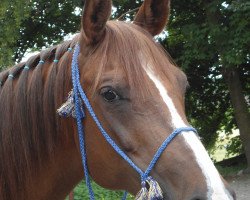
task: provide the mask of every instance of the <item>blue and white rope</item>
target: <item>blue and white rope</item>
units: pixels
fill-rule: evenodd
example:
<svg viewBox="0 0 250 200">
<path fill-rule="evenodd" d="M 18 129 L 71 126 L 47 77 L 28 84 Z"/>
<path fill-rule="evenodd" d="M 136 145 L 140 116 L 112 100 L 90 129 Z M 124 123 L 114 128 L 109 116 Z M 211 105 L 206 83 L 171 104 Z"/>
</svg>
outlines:
<svg viewBox="0 0 250 200">
<path fill-rule="evenodd" d="M 82 115 L 79 100 L 77 84 L 77 78 L 75 68 L 77 67 L 73 67 L 74 66 L 73 63 L 78 63 L 78 57 L 79 51 L 76 47 L 72 60 L 72 76 L 73 86 L 75 104 L 75 108 L 76 116 L 78 131 L 79 141 L 80 149 L 84 171 L 85 179 L 89 194 L 90 198 L 90 200 L 94 200 L 94 193 L 91 184 L 90 179 L 87 162 L 87 158 L 85 144 L 84 130 L 82 122 Z"/>
</svg>

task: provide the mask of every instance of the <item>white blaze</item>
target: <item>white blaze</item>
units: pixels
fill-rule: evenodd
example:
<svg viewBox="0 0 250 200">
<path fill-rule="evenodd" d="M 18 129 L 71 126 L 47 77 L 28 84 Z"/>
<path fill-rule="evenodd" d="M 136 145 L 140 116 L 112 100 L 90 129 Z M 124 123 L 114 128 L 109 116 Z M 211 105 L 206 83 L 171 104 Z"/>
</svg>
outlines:
<svg viewBox="0 0 250 200">
<path fill-rule="evenodd" d="M 226 190 L 217 170 L 211 160 L 207 152 L 202 144 L 194 132 L 183 132 L 182 134 L 188 146 L 192 149 L 198 163 L 205 177 L 208 188 L 207 197 L 210 200 L 229 200 L 233 199 L 227 190 Z M 166 89 L 160 80 L 154 72 L 148 67 L 144 69 L 151 80 L 152 80 L 159 92 L 169 111 L 171 115 L 172 121 L 172 125 L 174 129 L 188 126 L 184 122 L 179 114 L 176 109 L 175 106 Z"/>
</svg>

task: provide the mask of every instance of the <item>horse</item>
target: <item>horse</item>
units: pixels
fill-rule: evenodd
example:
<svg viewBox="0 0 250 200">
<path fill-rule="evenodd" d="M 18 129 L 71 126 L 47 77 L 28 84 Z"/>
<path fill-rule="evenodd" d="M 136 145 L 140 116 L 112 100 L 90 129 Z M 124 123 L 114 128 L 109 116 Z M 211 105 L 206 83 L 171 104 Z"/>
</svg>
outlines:
<svg viewBox="0 0 250 200">
<path fill-rule="evenodd" d="M 64 199 L 67 195 L 84 177 L 76 124 L 75 119 L 71 117 L 65 118 L 59 116 L 56 111 L 64 102 L 72 88 L 71 63 L 75 46 L 79 45 L 79 54 L 77 58 L 80 72 L 80 82 L 99 120 L 109 135 L 125 153 L 140 169 L 145 170 L 158 148 L 167 137 L 177 128 L 190 126 L 185 116 L 184 99 L 185 93 L 188 83 L 187 78 L 153 37 L 161 33 L 168 21 L 170 9 L 170 0 L 145 0 L 137 13 L 133 22 L 113 21 L 109 20 L 111 13 L 111 0 L 86 0 L 82 17 L 81 30 L 73 39 L 42 51 L 26 61 L 4 71 L 0 75 L 0 199 L 5 200 L 25 199 L 50 200 Z M 163 199 L 170 200 L 227 200 L 236 199 L 235 193 L 217 171 L 196 133 L 192 131 L 182 131 L 163 152 L 150 174 L 159 184 L 163 193 Z M 101 134 L 90 114 L 86 112 L 85 118 L 81 121 L 84 128 L 89 173 L 94 181 L 103 187 L 113 190 L 125 190 L 134 195 L 140 190 L 141 186 L 140 176 L 107 142 Z"/>
</svg>

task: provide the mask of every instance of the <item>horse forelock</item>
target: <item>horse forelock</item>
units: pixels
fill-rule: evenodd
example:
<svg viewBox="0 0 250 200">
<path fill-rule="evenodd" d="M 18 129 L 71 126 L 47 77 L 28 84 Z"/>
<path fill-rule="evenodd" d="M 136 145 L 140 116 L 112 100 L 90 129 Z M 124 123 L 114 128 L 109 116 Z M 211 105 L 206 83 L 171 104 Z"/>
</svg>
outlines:
<svg viewBox="0 0 250 200">
<path fill-rule="evenodd" d="M 122 70 L 126 79 L 127 83 L 132 90 L 130 91 L 136 93 L 135 95 L 139 96 L 140 103 L 144 101 L 144 98 L 152 94 L 152 88 L 148 79 L 148 77 L 144 70 L 145 66 L 142 65 L 141 58 L 145 58 L 144 63 L 150 63 L 153 70 L 157 72 L 162 78 L 166 78 L 177 85 L 181 85 L 179 89 L 184 90 L 187 85 L 186 77 L 176 65 L 172 59 L 162 47 L 161 45 L 157 43 L 147 31 L 140 27 L 131 23 L 116 21 L 109 21 L 107 24 L 104 37 L 94 49 L 89 57 L 89 61 L 85 65 L 90 66 L 84 69 L 88 71 L 91 70 L 95 71 L 93 78 L 94 80 L 91 88 L 92 94 L 96 92 L 98 87 L 102 81 L 103 75 L 106 71 L 108 67 L 112 66 L 113 70 L 118 72 Z"/>
</svg>

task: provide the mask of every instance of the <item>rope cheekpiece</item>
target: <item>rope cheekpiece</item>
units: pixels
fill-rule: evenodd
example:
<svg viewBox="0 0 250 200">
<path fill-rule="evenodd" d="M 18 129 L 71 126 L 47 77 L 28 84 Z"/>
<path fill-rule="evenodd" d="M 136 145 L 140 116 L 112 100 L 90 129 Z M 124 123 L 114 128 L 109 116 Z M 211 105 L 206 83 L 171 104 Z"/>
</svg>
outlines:
<svg viewBox="0 0 250 200">
<path fill-rule="evenodd" d="M 84 171 L 86 183 L 89 191 L 90 200 L 94 200 L 95 199 L 93 190 L 91 185 L 87 162 L 87 158 L 85 146 L 85 141 L 84 130 L 83 126 L 82 121 L 85 116 L 84 109 L 84 105 L 93 119 L 100 131 L 103 136 L 106 140 L 113 148 L 132 168 L 138 172 L 141 177 L 142 189 L 138 193 L 135 198 L 137 200 L 163 200 L 163 194 L 161 189 L 157 181 L 156 181 L 149 175 L 159 158 L 168 145 L 176 136 L 184 131 L 190 131 L 197 132 L 193 127 L 188 127 L 178 128 L 173 131 L 166 139 L 159 148 L 155 154 L 147 169 L 144 171 L 139 168 L 122 150 L 114 141 L 103 128 L 94 111 L 81 85 L 80 80 L 80 76 L 78 64 L 78 56 L 80 52 L 80 48 L 79 44 L 76 44 L 73 55 L 72 62 L 72 73 L 73 91 L 70 92 L 67 100 L 58 110 L 59 115 L 65 117 L 73 116 L 76 119 L 78 130 L 80 149 Z M 125 193 L 122 199 L 126 199 L 127 193 Z"/>
</svg>

